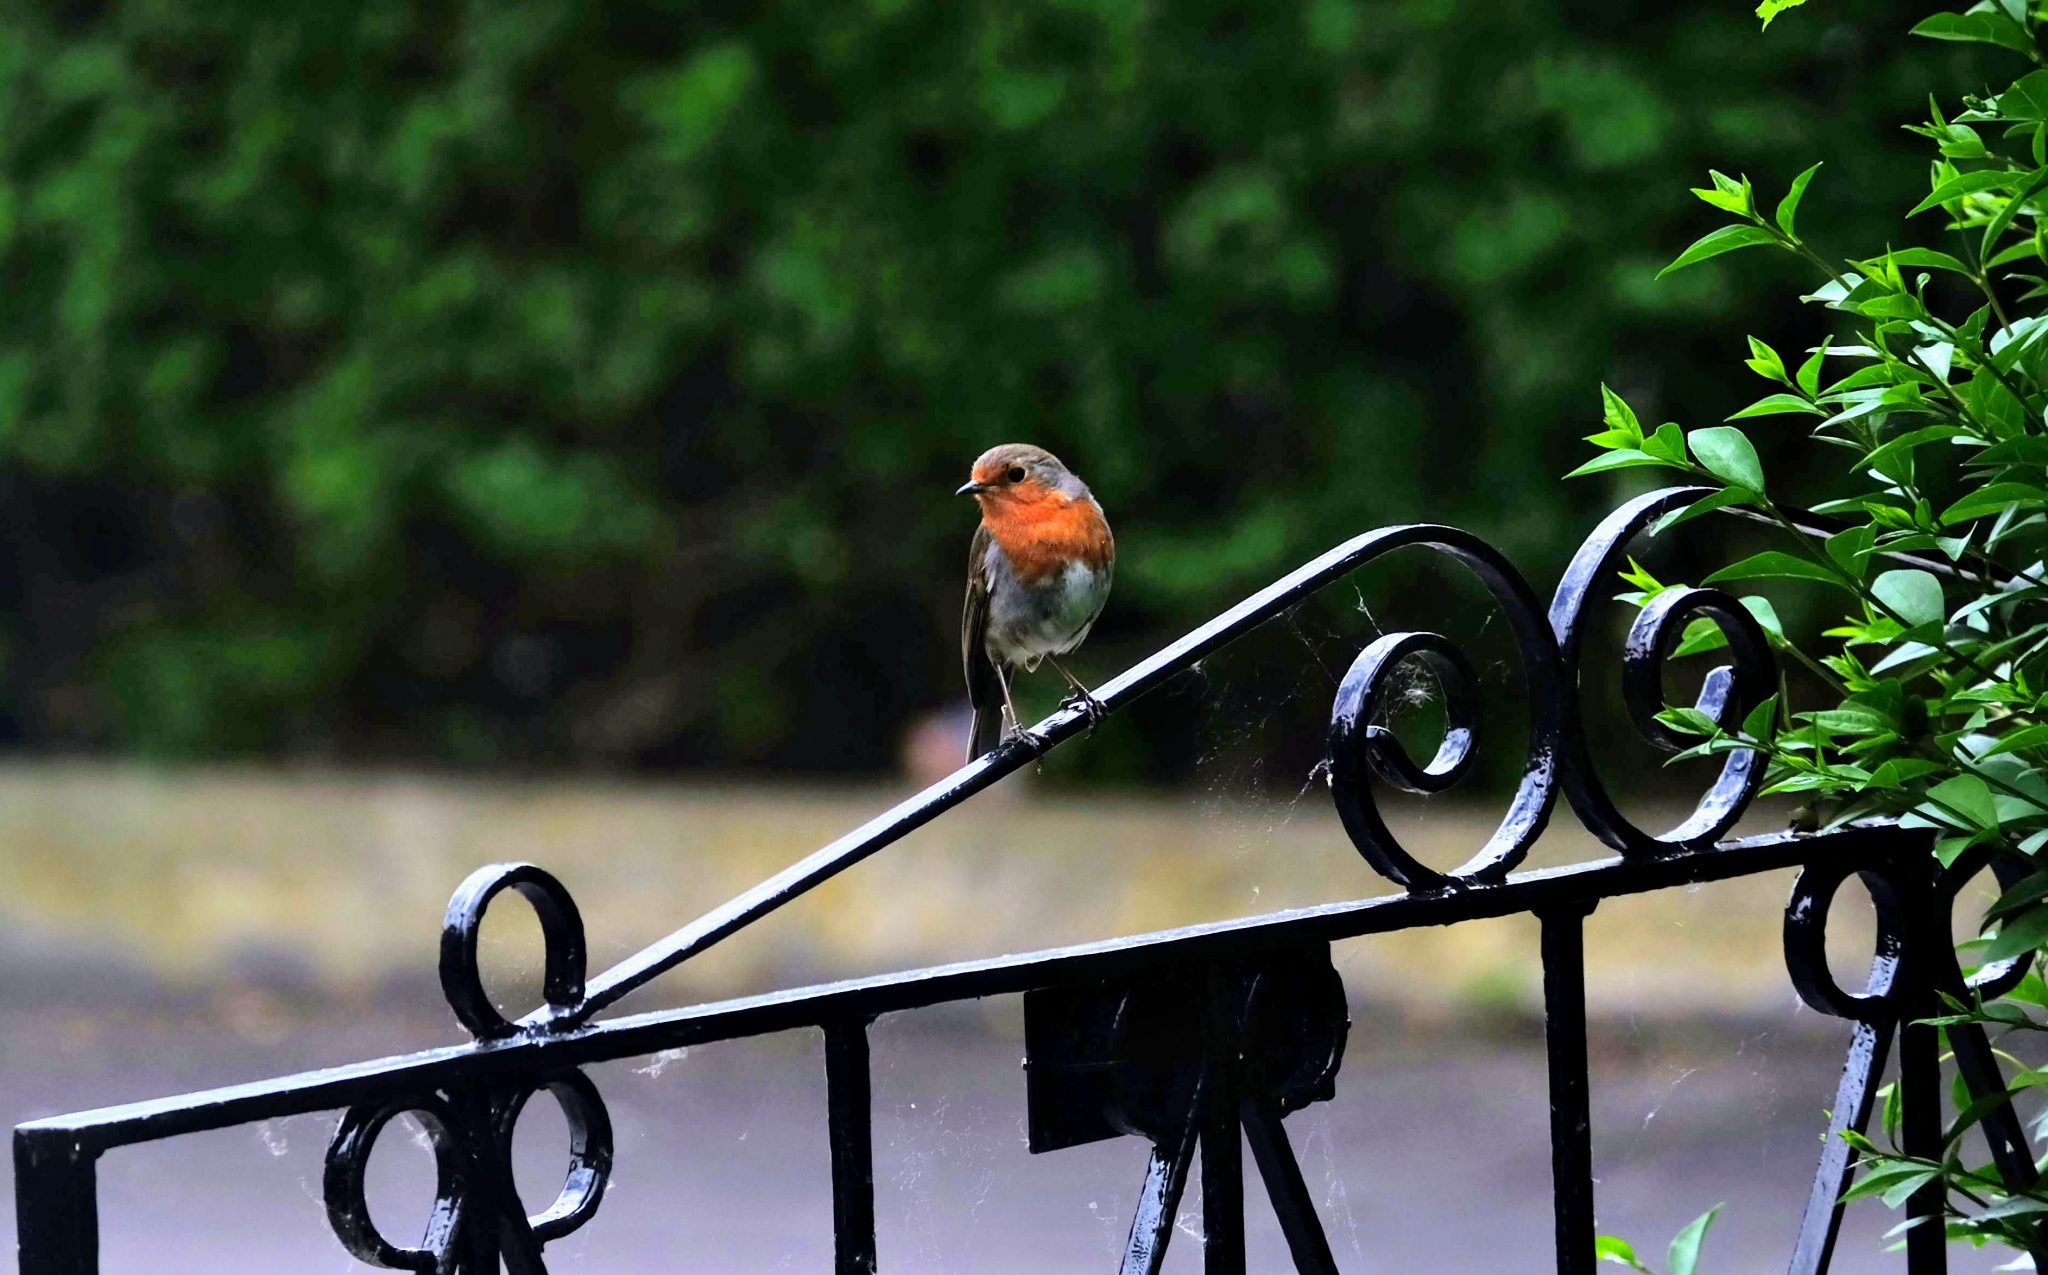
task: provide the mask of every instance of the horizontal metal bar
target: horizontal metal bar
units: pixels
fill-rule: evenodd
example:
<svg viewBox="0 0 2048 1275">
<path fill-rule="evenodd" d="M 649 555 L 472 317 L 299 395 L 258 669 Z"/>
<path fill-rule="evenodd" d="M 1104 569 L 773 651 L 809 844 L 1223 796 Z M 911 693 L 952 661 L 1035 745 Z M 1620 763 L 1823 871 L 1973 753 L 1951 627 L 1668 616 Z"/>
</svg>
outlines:
<svg viewBox="0 0 2048 1275">
<path fill-rule="evenodd" d="M 1614 858 L 1513 875 L 1500 884 L 1340 902 L 1085 944 L 820 985 L 619 1018 L 561 1035 L 536 1035 L 436 1049 L 269 1080 L 32 1121 L 18 1127 L 19 1138 L 99 1150 L 296 1114 L 340 1108 L 373 1097 L 433 1089 L 459 1079 L 497 1075 L 527 1075 L 648 1054 L 685 1045 L 732 1039 L 1042 987 L 1083 983 L 1170 965 L 1229 960 L 1289 946 L 1543 910 L 1570 901 L 1594 900 L 1843 859 L 1859 863 L 1926 846 L 1927 831 L 1868 825 L 1813 836 L 1786 833 L 1726 842 L 1710 850 L 1639 861 Z"/>
</svg>

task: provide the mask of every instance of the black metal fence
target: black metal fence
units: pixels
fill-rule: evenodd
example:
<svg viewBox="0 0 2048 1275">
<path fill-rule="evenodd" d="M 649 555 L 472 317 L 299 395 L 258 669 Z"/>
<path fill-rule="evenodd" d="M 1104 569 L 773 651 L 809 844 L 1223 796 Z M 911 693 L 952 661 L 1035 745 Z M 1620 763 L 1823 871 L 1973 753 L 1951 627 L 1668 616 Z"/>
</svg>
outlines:
<svg viewBox="0 0 2048 1275">
<path fill-rule="evenodd" d="M 582 918 L 562 883 L 532 864 L 490 864 L 466 879 L 450 902 L 440 945 L 440 983 L 473 1043 L 176 1097 L 32 1121 L 14 1132 L 20 1263 L 23 1275 L 81 1275 L 98 1270 L 96 1162 L 122 1147 L 303 1113 L 342 1111 L 327 1157 L 323 1194 L 335 1234 L 358 1259 L 390 1270 L 541 1273 L 546 1245 L 593 1220 L 613 1167 L 613 1137 L 604 1099 L 581 1068 L 706 1042 L 812 1028 L 823 1032 L 837 1271 L 876 1271 L 867 1025 L 880 1015 L 998 994 L 1024 996 L 1029 1148 L 1035 1154 L 1118 1136 L 1144 1137 L 1153 1149 L 1120 1269 L 1159 1271 L 1192 1164 L 1202 1156 L 1203 1267 L 1214 1275 L 1245 1271 L 1242 1150 L 1247 1144 L 1299 1271 L 1338 1270 L 1284 1128 L 1287 1114 L 1332 1096 L 1349 1021 L 1327 944 L 1338 939 L 1522 913 L 1540 918 L 1548 1054 L 1557 1270 L 1586 1275 L 1595 1267 L 1582 921 L 1605 898 L 1792 867 L 1803 868 L 1784 919 L 1787 971 L 1805 1002 L 1853 1024 L 1848 1056 L 1789 1270 L 1826 1271 L 1852 1166 L 1842 1130 L 1863 1128 L 1896 1037 L 1907 1153 L 1939 1155 L 1942 1143 L 1940 1030 L 1918 1021 L 1943 1012 L 1942 995 L 2001 994 L 2025 974 L 2022 958 L 1964 974 L 1950 940 L 1950 915 L 1962 883 L 1983 870 L 2015 880 L 2020 868 L 1977 853 L 1941 868 L 1925 832 L 1880 825 L 1722 841 L 1762 782 L 1759 758 L 1731 753 L 1689 818 L 1657 835 L 1625 819 L 1595 776 L 1578 710 L 1588 600 L 1609 586 L 1635 534 L 1702 491 L 1669 488 L 1617 509 L 1576 554 L 1546 612 L 1518 572 L 1486 544 L 1454 528 L 1418 524 L 1368 533 L 1330 551 L 1097 689 L 1112 713 L 1361 564 L 1403 547 L 1425 546 L 1460 561 L 1493 593 L 1520 652 L 1531 711 L 1527 759 L 1510 809 L 1488 842 L 1458 869 L 1435 871 L 1402 849 L 1376 811 L 1371 778 L 1417 794 L 1441 792 L 1467 774 L 1473 757 L 1477 679 L 1459 648 L 1433 632 L 1387 633 L 1358 653 L 1335 698 L 1328 739 L 1329 783 L 1344 826 L 1365 860 L 1406 893 L 599 1021 L 600 1010 L 1031 762 L 1041 744 L 1021 737 L 610 969 L 588 978 Z M 1757 623 L 1731 596 L 1708 588 L 1661 593 L 1634 619 L 1623 654 L 1622 689 L 1637 727 L 1658 746 L 1678 744 L 1657 721 L 1664 655 L 1691 620 L 1709 616 L 1729 638 L 1730 662 L 1707 676 L 1697 707 L 1732 725 L 1777 685 L 1771 654 Z M 434 1151 L 437 1196 L 423 1237 L 408 1244 L 377 1229 L 364 1198 L 365 1167 L 381 1132 L 402 1114 L 422 1125 Z M 538 912 L 545 938 L 544 1006 L 514 1023 L 497 1012 L 478 975 L 478 932 L 486 909 L 510 889 Z M 1964 1085 L 1992 1108 L 1983 1128 L 2008 1181 L 2032 1182 L 2035 1162 L 1985 1034 L 1965 1025 L 1946 1035 Z M 512 1135 L 526 1105 L 543 1091 L 563 1108 L 571 1151 L 558 1197 L 537 1212 L 521 1199 L 511 1172 Z M 1866 987 L 1845 991 L 1830 975 L 1822 947 L 1831 898 L 1853 874 L 1876 902 L 1879 940 Z M 1434 756 L 1419 764 L 1381 723 L 1397 669 L 1420 662 L 1442 687 L 1447 726 Z M 1539 872 L 1513 873 L 1543 829 L 1559 795 L 1618 857 Z M 1937 1222 L 1906 1232 L 1906 1268 L 1917 1275 L 1944 1270 L 1944 1234 Z M 1082 709 L 1068 706 L 1034 728 L 1048 748 L 1087 728 Z M 1938 1185 L 1908 1200 L 1910 1217 L 1939 1213 Z"/>
</svg>

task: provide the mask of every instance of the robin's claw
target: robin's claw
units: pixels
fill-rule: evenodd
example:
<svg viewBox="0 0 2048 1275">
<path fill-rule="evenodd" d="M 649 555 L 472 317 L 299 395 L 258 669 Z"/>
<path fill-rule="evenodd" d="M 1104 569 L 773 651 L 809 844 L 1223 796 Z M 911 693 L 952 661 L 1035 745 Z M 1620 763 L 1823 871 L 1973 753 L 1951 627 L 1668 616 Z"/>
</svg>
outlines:
<svg viewBox="0 0 2048 1275">
<path fill-rule="evenodd" d="M 1061 702 L 1061 708 L 1077 708 L 1086 716 L 1088 723 L 1088 733 L 1091 737 L 1095 730 L 1108 715 L 1109 709 L 1085 689 L 1077 687 L 1074 692 Z"/>
<path fill-rule="evenodd" d="M 1008 733 L 1005 742 L 1022 742 L 1035 754 L 1042 756 L 1051 748 L 1052 742 L 1049 738 L 1031 729 L 1013 724 Z"/>
</svg>

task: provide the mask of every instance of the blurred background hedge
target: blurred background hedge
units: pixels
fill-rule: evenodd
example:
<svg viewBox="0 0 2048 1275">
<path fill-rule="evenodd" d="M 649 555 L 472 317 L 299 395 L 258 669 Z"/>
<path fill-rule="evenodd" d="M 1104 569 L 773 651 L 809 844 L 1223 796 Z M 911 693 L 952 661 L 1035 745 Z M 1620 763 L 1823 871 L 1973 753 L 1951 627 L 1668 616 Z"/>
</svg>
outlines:
<svg viewBox="0 0 2048 1275">
<path fill-rule="evenodd" d="M 1123 548 L 1116 596 L 1084 663 L 1106 671 L 1351 532 L 1418 516 L 1472 527 L 1544 584 L 1619 488 L 1554 479 L 1580 459 L 1605 378 L 1652 418 L 1711 422 L 1754 396 L 1733 368 L 1746 330 L 1793 349 L 1811 341 L 1771 267 L 1736 256 L 1653 285 L 1655 270 L 1713 219 L 1684 193 L 1710 163 L 1742 162 L 1773 187 L 1824 156 L 1813 219 L 1870 242 L 1914 196 L 1919 148 L 1901 131 L 1934 83 L 1970 82 L 1971 49 L 1899 46 L 1914 4 L 1801 9 L 1761 36 L 1747 5 L 1485 0 L 1317 0 L 1284 6 L 1189 3 L 403 3 L 396 0 L 128 0 L 7 5 L 0 63 L 0 486 L 9 532 L 0 578 L 0 740 L 18 750 L 653 769 L 694 766 L 860 771 L 886 766 L 909 719 L 957 696 L 957 610 L 971 510 L 948 494 L 982 447 L 1021 438 L 1058 450 L 1105 499 Z"/>
</svg>

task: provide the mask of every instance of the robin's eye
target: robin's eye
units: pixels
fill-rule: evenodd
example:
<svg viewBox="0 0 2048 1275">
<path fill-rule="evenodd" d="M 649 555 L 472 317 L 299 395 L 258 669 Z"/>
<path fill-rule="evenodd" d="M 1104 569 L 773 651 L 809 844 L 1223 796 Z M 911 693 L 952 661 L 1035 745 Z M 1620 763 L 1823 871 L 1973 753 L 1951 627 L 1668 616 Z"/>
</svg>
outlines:
<svg viewBox="0 0 2048 1275">
<path fill-rule="evenodd" d="M 1023 467 L 1019 466 L 1010 468 L 1007 472 L 1006 477 L 1009 482 L 1014 483 L 1022 482 L 1026 476 L 1026 472 Z"/>
</svg>

